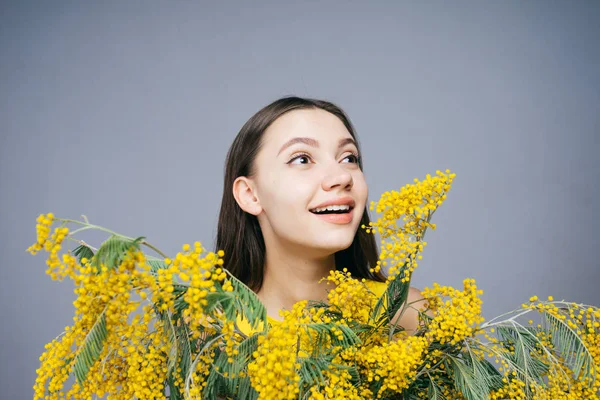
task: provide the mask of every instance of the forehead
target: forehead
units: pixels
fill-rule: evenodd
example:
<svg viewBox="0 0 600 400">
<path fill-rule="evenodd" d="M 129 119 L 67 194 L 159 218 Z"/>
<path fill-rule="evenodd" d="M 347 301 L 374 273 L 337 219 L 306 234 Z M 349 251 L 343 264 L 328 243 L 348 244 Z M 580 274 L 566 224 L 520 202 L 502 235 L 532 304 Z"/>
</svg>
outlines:
<svg viewBox="0 0 600 400">
<path fill-rule="evenodd" d="M 348 138 L 352 137 L 341 120 L 336 116 L 328 112 L 321 109 L 302 109 L 288 112 L 280 117 L 271 124 L 264 133 L 263 142 L 264 145 L 278 145 L 294 137 L 307 137 L 316 139 L 320 141 L 326 141 L 331 140 L 337 143 L 338 139 Z"/>
</svg>

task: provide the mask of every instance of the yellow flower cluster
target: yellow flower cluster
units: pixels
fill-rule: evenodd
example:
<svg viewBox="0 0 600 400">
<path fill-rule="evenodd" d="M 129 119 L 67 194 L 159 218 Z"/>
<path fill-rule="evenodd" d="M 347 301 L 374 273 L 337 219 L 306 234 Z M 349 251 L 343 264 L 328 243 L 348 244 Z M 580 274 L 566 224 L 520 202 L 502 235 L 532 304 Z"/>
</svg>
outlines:
<svg viewBox="0 0 600 400">
<path fill-rule="evenodd" d="M 106 393 L 118 393 L 123 396 L 114 398 L 130 398 L 141 390 L 147 394 L 147 389 L 156 394 L 164 389 L 159 386 L 153 387 L 147 383 L 135 384 L 134 372 L 138 370 L 137 364 L 144 366 L 145 380 L 150 372 L 147 366 L 159 373 L 165 366 L 156 364 L 165 360 L 158 355 L 154 356 L 148 352 L 141 356 L 131 349 L 143 348 L 141 341 L 154 331 L 148 326 L 152 317 L 151 307 L 145 306 L 142 320 L 138 315 L 129 323 L 129 316 L 139 307 L 139 301 L 131 300 L 131 293 L 156 285 L 153 277 L 148 273 L 144 255 L 138 251 L 127 253 L 118 267 L 109 269 L 102 264 L 99 271 L 91 265 L 90 261 L 84 258 L 81 264 L 73 263 L 73 269 L 64 272 L 75 281 L 77 298 L 73 303 L 76 309 L 73 326 L 65 328 L 65 334 L 48 345 L 40 358 L 41 364 L 34 387 L 35 395 L 33 399 L 88 398 L 94 395 L 100 396 Z M 62 388 L 75 365 L 78 357 L 87 358 L 82 352 L 87 337 L 101 319 L 105 324 L 106 336 L 99 360 L 108 357 L 104 362 L 95 362 L 91 367 L 84 382 L 75 383 L 67 393 L 62 392 Z M 80 348 L 73 358 L 72 347 Z M 135 267 L 142 264 L 141 270 Z M 157 333 L 156 339 L 162 336 Z M 153 398 L 146 395 L 142 398 Z"/>
<path fill-rule="evenodd" d="M 515 351 L 515 344 L 507 341 L 500 341 L 485 333 L 492 345 L 488 348 L 492 350 L 491 356 L 496 357 L 496 362 L 502 365 L 498 369 L 504 376 L 503 380 L 505 386 L 490 394 L 492 400 L 497 399 L 506 399 L 519 400 L 527 398 L 526 389 L 530 390 L 536 400 L 600 400 L 600 383 L 596 378 L 595 382 L 583 376 L 583 369 L 577 376 L 566 362 L 564 357 L 571 357 L 571 353 L 564 355 L 556 347 L 552 335 L 552 330 L 548 331 L 539 323 L 534 331 L 537 337 L 538 343 L 536 351 L 531 354 L 550 367 L 544 377 L 546 383 L 542 385 L 532 380 L 524 382 L 516 378 L 517 374 L 514 369 L 514 365 L 508 363 L 504 358 L 514 359 Z M 600 310 L 595 307 L 583 306 L 562 301 L 554 301 L 553 297 L 549 296 L 547 301 L 542 301 L 536 296 L 532 296 L 529 303 L 524 303 L 521 308 L 546 314 L 553 319 L 554 329 L 566 325 L 570 332 L 579 336 L 592 360 L 591 371 L 598 370 L 599 360 L 598 355 L 600 351 L 597 340 L 600 329 Z M 503 321 L 499 321 L 492 324 L 502 326 Z M 529 319 L 529 325 L 533 324 L 533 320 Z M 494 328 L 490 328 L 489 332 L 494 332 Z"/>
<path fill-rule="evenodd" d="M 298 349 L 298 333 L 301 317 L 308 301 L 302 301 L 295 304 L 292 310 L 279 312 L 285 319 L 271 328 L 266 335 L 259 337 L 259 348 L 253 353 L 254 360 L 248 364 L 248 373 L 252 386 L 259 394 L 258 399 L 297 399 L 299 391 L 298 383 L 300 379 L 297 370 L 300 366 L 296 361 Z"/>
<path fill-rule="evenodd" d="M 222 250 L 217 253 L 209 252 L 203 257 L 200 255 L 204 252 L 200 242 L 194 242 L 194 249 L 190 252 L 190 245 L 186 244 L 182 246 L 183 253 L 178 253 L 174 260 L 166 259 L 165 263 L 170 266 L 167 273 L 179 273 L 179 277 L 184 284 L 190 284 L 184 295 L 184 299 L 189 306 L 184 311 L 184 318 L 189 321 L 190 327 L 194 333 L 194 337 L 199 337 L 203 331 L 212 329 L 211 324 L 215 320 L 206 315 L 205 308 L 208 305 L 207 294 L 216 292 L 218 284 L 222 285 L 222 289 L 227 292 L 234 291 L 231 283 L 226 279 L 227 275 L 223 268 L 219 267 L 215 269 L 215 265 L 222 266 L 224 253 Z"/>
<path fill-rule="evenodd" d="M 573 371 L 565 366 L 560 367 L 554 366 L 548 374 L 548 386 L 543 392 L 537 393 L 536 399 L 543 400 L 596 400 L 600 399 L 600 392 L 597 385 L 592 385 L 586 380 L 579 379 L 574 375 Z"/>
<path fill-rule="evenodd" d="M 217 347 L 217 343 L 215 343 L 207 349 L 196 356 L 198 361 L 192 374 L 189 392 L 186 393 L 185 399 L 203 399 L 203 393 L 208 383 L 207 379 L 210 373 L 215 356 L 215 348 Z M 180 382 L 180 392 L 185 393 L 185 382 Z"/>
<path fill-rule="evenodd" d="M 530 353 L 550 364 L 545 387 L 515 373 L 516 343 L 510 340 L 490 338 L 492 347 L 479 342 L 477 334 L 482 332 L 481 293 L 472 278 L 463 281 L 463 291 L 437 284 L 422 292 L 434 314 L 433 319 L 425 318 L 425 329 L 412 336 L 400 331 L 395 336 L 388 326 L 369 326 L 375 316 L 371 315 L 378 299 L 371 281 L 353 279 L 347 270 L 333 271 L 324 279 L 335 286 L 328 294 L 328 304 L 299 302 L 289 311 L 281 311 L 283 321 L 265 326 L 265 331 L 245 332 L 232 317 L 242 298 L 247 311 L 259 309 L 249 288 L 247 293 L 236 283 L 236 292 L 223 265 L 223 251 L 204 255 L 201 243 L 186 244 L 174 259 L 164 258 L 165 267 L 147 259 L 136 245 L 145 245 L 162 254 L 148 243 L 136 241 L 127 253 L 119 255 L 117 265 L 103 265 L 102 261 L 113 257 L 77 260 L 72 254 L 59 254 L 64 240 L 72 236 L 65 224 L 73 220 L 57 219 L 50 213 L 37 217 L 37 241 L 27 250 L 34 254 L 43 249 L 49 253 L 47 273 L 54 279 L 71 278 L 76 287 L 74 324 L 45 348 L 34 387 L 34 399 L 90 399 L 96 397 L 114 399 L 157 399 L 176 392 L 185 400 L 208 397 L 233 398 L 235 390 L 255 389 L 259 399 L 297 399 L 300 395 L 311 400 L 395 398 L 398 394 L 424 399 L 428 397 L 427 385 L 433 383 L 448 400 L 465 400 L 455 379 L 458 370 L 453 363 L 467 361 L 459 359 L 467 343 L 474 343 L 468 351 L 481 361 L 487 356 L 496 358 L 505 386 L 489 394 L 489 399 L 525 399 L 528 391 L 533 390 L 535 400 L 599 399 L 600 379 L 594 382 L 574 373 L 560 357 L 547 330 L 536 331 L 541 345 Z M 370 206 L 384 215 L 365 229 L 383 237 L 381 258 L 373 271 L 387 267 L 391 285 L 409 281 L 425 244 L 423 237 L 428 228 L 436 229 L 430 220 L 450 189 L 454 176 L 447 170 L 386 194 Z M 600 311 L 594 307 L 581 307 L 567 302 L 541 302 L 534 296 L 524 308 L 550 314 L 565 323 L 585 344 L 597 369 L 600 364 Z M 119 250 L 129 239 L 115 234 Z M 65 385 L 73 373 L 79 379 L 66 390 Z M 483 327 L 503 326 L 495 319 Z M 251 358 L 246 356 L 254 344 L 259 343 Z M 53 222 L 64 223 L 50 234 Z M 320 371 L 311 370 L 318 364 Z"/>
<path fill-rule="evenodd" d="M 34 400 L 39 399 L 57 399 L 64 398 L 63 386 L 68 377 L 68 373 L 71 363 L 65 361 L 71 357 L 71 348 L 75 341 L 75 337 L 81 334 L 77 331 L 71 330 L 66 326 L 64 334 L 45 345 L 45 350 L 39 358 L 41 365 L 36 371 L 37 375 L 36 381 L 34 385 Z"/>
<path fill-rule="evenodd" d="M 421 365 L 423 358 L 427 351 L 428 344 L 426 339 L 422 337 L 411 336 L 405 339 L 363 349 L 356 353 L 356 361 L 369 382 L 381 380 L 383 383 L 378 394 L 377 398 L 381 398 L 384 393 L 388 390 L 396 393 L 400 392 L 409 386 L 416 374 L 417 367 Z"/>
<path fill-rule="evenodd" d="M 161 311 L 166 311 L 173 308 L 175 299 L 174 293 L 175 289 L 173 277 L 178 271 L 178 267 L 171 265 L 164 269 L 159 269 L 156 271 L 157 277 L 158 290 L 153 291 L 154 296 L 152 299 L 159 309 Z"/>
<path fill-rule="evenodd" d="M 80 262 L 70 253 L 62 254 L 62 263 L 59 257 L 62 243 L 69 233 L 65 220 L 56 219 L 53 214 L 40 215 L 37 220 L 37 241 L 27 249 L 33 254 L 43 249 L 49 252 L 47 273 L 54 279 L 71 278 L 75 285 L 75 315 L 73 325 L 65 327 L 65 332 L 46 346 L 46 350 L 39 359 L 41 363 L 34 386 L 34 399 L 60 399 L 65 398 L 84 399 L 107 395 L 113 399 L 141 399 L 164 398 L 165 390 L 164 384 L 169 373 L 168 354 L 172 355 L 173 343 L 167 343 L 168 334 L 164 330 L 165 326 L 155 318 L 155 310 L 164 313 L 166 319 L 175 312 L 175 303 L 182 287 L 188 287 L 182 299 L 188 303 L 182 314 L 191 324 L 194 339 L 200 337 L 221 324 L 227 334 L 223 341 L 215 341 L 213 347 L 193 357 L 198 361 L 187 382 L 179 375 L 172 380 L 183 394 L 188 383 L 188 396 L 201 396 L 215 353 L 215 348 L 223 347 L 233 358 L 238 352 L 234 345 L 239 336 L 222 314 L 212 319 L 203 313 L 208 294 L 217 291 L 232 292 L 233 287 L 222 267 L 223 252 L 209 253 L 203 258 L 201 244 L 196 242 L 191 252 L 189 244 L 183 246 L 184 253 L 179 253 L 173 261 L 165 259 L 166 268 L 151 269 L 144 254 L 133 246 L 126 254 L 120 255 L 116 266 L 98 265 L 85 258 Z M 87 373 L 85 381 L 73 383 L 67 392 L 64 387 L 70 375 L 81 366 L 81 359 L 85 359 Z M 64 223 L 50 234 L 52 223 L 58 221 Z M 87 344 L 91 336 L 100 341 L 91 345 Z M 93 360 L 87 352 L 91 350 L 97 354 Z M 180 374 L 182 368 L 172 364 Z M 99 331 L 104 332 L 99 340 Z M 139 310 L 142 303 L 148 303 Z M 176 275 L 183 283 L 177 282 Z"/>
<path fill-rule="evenodd" d="M 371 312 L 377 301 L 376 297 L 368 288 L 365 283 L 351 277 L 351 275 L 345 267 L 342 271 L 330 271 L 330 275 L 325 279 L 329 282 L 337 286 L 328 292 L 328 298 L 329 305 L 334 307 L 340 311 L 344 319 L 349 322 L 353 321 L 357 321 L 361 323 L 367 323 L 369 319 Z"/>
<path fill-rule="evenodd" d="M 55 218 L 53 213 L 49 213 L 45 214 L 40 214 L 36 220 L 36 227 L 37 239 L 35 243 L 29 247 L 28 247 L 27 251 L 34 255 L 38 252 L 44 248 L 45 244 L 48 239 L 50 235 L 50 228 Z"/>
<path fill-rule="evenodd" d="M 490 400 L 525 400 L 527 399 L 525 391 L 526 384 L 522 381 L 518 379 L 513 377 L 512 379 L 503 378 L 504 386 L 498 390 L 490 392 Z"/>
<path fill-rule="evenodd" d="M 446 169 L 445 173 L 437 170 L 435 176 L 427 175 L 424 181 L 420 181 L 415 177 L 414 183 L 403 186 L 399 191 L 384 192 L 377 203 L 371 202 L 370 209 L 382 214 L 375 222 L 371 222 L 369 227 L 363 226 L 369 232 L 380 233 L 382 240 L 379 263 L 372 271 L 379 271 L 382 266 L 388 268 L 388 279 L 392 280 L 399 276 L 403 282 L 409 281 L 411 274 L 417 266 L 417 260 L 421 258 L 419 254 L 427 243 L 422 240 L 427 228 L 435 229 L 436 225 L 430 222 L 431 217 L 435 211 L 445 200 L 455 175 Z M 401 218 L 403 222 L 402 227 L 397 224 Z"/>
<path fill-rule="evenodd" d="M 567 303 L 560 301 L 555 301 L 550 295 L 547 301 L 542 301 L 536 296 L 532 296 L 529 304 L 525 303 L 521 306 L 525 309 L 535 310 L 541 313 L 547 313 L 566 324 L 572 331 L 579 336 L 586 347 L 593 361 L 592 370 L 600 371 L 600 309 L 596 307 L 582 306 L 572 303 Z M 600 380 L 597 375 L 595 381 L 575 375 L 573 371 L 564 364 L 558 365 L 551 363 L 546 353 L 540 351 L 540 356 L 553 366 L 547 375 L 548 385 L 543 391 L 536 393 L 537 398 L 541 400 L 559 400 L 584 399 L 596 400 L 600 399 Z M 553 349 L 554 345 L 551 338 L 542 331 L 537 335 L 541 342 L 548 348 Z"/>
<path fill-rule="evenodd" d="M 368 335 L 364 335 L 364 340 L 350 347 L 334 346 L 330 343 L 326 343 L 327 353 L 335 356 L 329 369 L 323 372 L 326 382 L 325 387 L 315 386 L 310 389 L 311 399 L 351 399 L 380 398 L 390 393 L 401 393 L 413 380 L 418 367 L 422 365 L 427 354 L 428 341 L 422 337 L 408 337 L 400 334 L 391 341 L 386 326 L 379 329 L 370 331 Z M 346 311 L 340 319 L 333 322 L 337 325 L 329 329 L 333 333 L 338 332 L 338 341 L 343 338 L 340 326 L 354 320 L 363 323 L 369 319 L 369 313 L 365 316 L 350 307 L 353 302 L 371 311 L 377 299 L 360 280 L 354 279 L 345 271 L 335 271 L 327 279 L 343 290 L 330 292 L 330 303 Z M 323 308 L 309 309 L 306 315 L 314 315 L 310 321 L 325 322 L 321 316 Z M 358 368 L 363 383 L 353 381 L 349 371 L 345 368 Z M 379 390 L 375 393 L 368 387 L 376 382 L 380 382 Z M 300 341 L 302 349 L 309 348 L 301 336 Z"/>
<path fill-rule="evenodd" d="M 133 336 L 127 348 L 127 379 L 125 383 L 126 393 L 131 393 L 133 397 L 140 399 L 164 399 L 164 387 L 163 383 L 167 377 L 167 363 L 166 354 L 168 354 L 169 347 L 165 340 L 166 336 L 161 326 L 152 331 L 147 333 L 145 337 L 139 337 Z M 136 332 L 142 332 L 147 331 L 146 325 Z M 153 315 L 148 311 L 148 315 Z"/>
<path fill-rule="evenodd" d="M 69 254 L 63 254 L 62 261 L 58 254 L 61 250 L 64 239 L 68 236 L 69 230 L 66 226 L 62 226 L 55 228 L 54 232 L 50 236 L 51 226 L 56 218 L 52 213 L 39 215 L 36 221 L 37 241 L 26 250 L 34 255 L 43 249 L 49 253 L 48 259 L 46 261 L 48 268 L 46 272 L 53 280 L 61 280 L 73 272 L 75 268 L 76 259 Z"/>
<path fill-rule="evenodd" d="M 76 382 L 64 397 L 66 399 L 87 399 L 97 397 L 104 397 L 105 394 L 114 393 L 119 393 L 122 387 L 127 384 L 127 380 L 126 373 L 123 373 L 123 360 L 121 356 L 116 355 L 116 350 L 111 353 L 106 349 L 102 352 L 101 357 L 107 357 L 106 361 L 102 363 L 95 363 L 90 369 L 85 384 L 81 385 Z M 115 395 L 110 397 L 115 399 L 124 400 L 124 396 Z"/>
<path fill-rule="evenodd" d="M 587 308 L 586 312 L 587 314 L 587 318 L 585 331 L 582 335 L 582 339 L 589 351 L 594 361 L 594 365 L 596 369 L 596 379 L 593 386 L 597 395 L 600 393 L 600 310 L 598 309 L 592 310 L 591 308 Z"/>
<path fill-rule="evenodd" d="M 47 274 L 50 275 L 53 280 L 63 280 L 73 269 L 76 259 L 69 254 L 63 254 L 62 263 L 58 254 L 61 249 L 63 241 L 68 234 L 69 230 L 67 227 L 57 227 L 54 231 L 50 239 L 45 242 L 45 249 L 49 252 L 49 256 L 46 262 L 48 266 Z"/>
<path fill-rule="evenodd" d="M 310 390 L 311 395 L 308 400 L 334 400 L 360 400 L 373 398 L 373 393 L 364 385 L 357 387 L 352 383 L 350 374 L 347 369 L 336 368 L 332 368 L 324 372 L 326 384 L 322 389 L 317 386 L 313 386 Z"/>
<path fill-rule="evenodd" d="M 469 337 L 476 335 L 479 331 L 479 326 L 484 320 L 481 314 L 481 307 L 482 301 L 478 296 L 484 292 L 477 289 L 474 279 L 465 279 L 463 282 L 464 290 L 460 291 L 448 286 L 441 286 L 435 282 L 433 288 L 426 288 L 422 291 L 422 295 L 426 298 L 436 311 L 433 320 L 429 323 L 426 337 L 432 340 L 438 340 L 441 344 L 448 343 L 454 345 Z M 449 297 L 447 300 L 443 301 L 442 297 Z"/>
<path fill-rule="evenodd" d="M 221 332 L 224 338 L 225 342 L 225 347 L 224 351 L 228 356 L 228 363 L 234 363 L 234 358 L 239 352 L 237 346 L 241 339 L 240 335 L 236 332 L 235 327 L 235 323 L 232 321 L 228 321 L 224 320 Z"/>
</svg>

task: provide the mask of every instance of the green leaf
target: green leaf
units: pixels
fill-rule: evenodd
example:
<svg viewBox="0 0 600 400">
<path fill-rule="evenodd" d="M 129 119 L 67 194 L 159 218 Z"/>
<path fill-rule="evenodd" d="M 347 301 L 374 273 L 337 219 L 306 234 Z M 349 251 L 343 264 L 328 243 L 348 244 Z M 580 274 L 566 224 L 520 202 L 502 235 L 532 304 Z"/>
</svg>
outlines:
<svg viewBox="0 0 600 400">
<path fill-rule="evenodd" d="M 320 336 L 325 336 L 328 340 L 331 346 L 341 346 L 346 348 L 358 345 L 362 343 L 360 339 L 352 329 L 353 328 L 343 325 L 339 325 L 333 322 L 329 323 L 317 323 L 303 324 L 302 326 L 307 330 L 309 334 L 313 332 Z M 334 327 L 341 331 L 342 335 L 341 339 L 331 331 Z M 323 338 L 316 337 L 315 340 L 319 343 L 327 343 Z M 330 354 L 332 348 L 321 348 L 325 353 Z"/>
<path fill-rule="evenodd" d="M 236 378 L 234 384 L 236 389 L 233 394 L 234 396 L 233 398 L 243 399 L 254 400 L 258 398 L 258 394 L 251 385 L 250 379 L 247 377 L 243 378 Z"/>
<path fill-rule="evenodd" d="M 78 383 L 82 384 L 85 380 L 88 373 L 93 364 L 97 361 L 102 352 L 105 339 L 107 335 L 105 311 L 103 311 L 87 334 L 82 345 L 80 346 L 76 356 L 73 369 L 77 379 Z"/>
<path fill-rule="evenodd" d="M 330 357 L 325 357 L 323 358 L 304 358 L 301 363 L 301 366 L 298 372 L 300 380 L 299 384 L 301 388 L 305 387 L 309 388 L 313 386 L 321 386 L 325 385 L 325 378 L 322 372 L 329 369 Z"/>
<path fill-rule="evenodd" d="M 113 235 L 106 240 L 100 247 L 92 259 L 92 266 L 94 266 L 99 273 L 103 264 L 105 266 L 110 270 L 117 267 L 122 261 L 127 253 L 131 250 L 139 250 L 141 241 L 143 241 L 144 237 L 139 237 L 133 240 L 119 236 Z"/>
<path fill-rule="evenodd" d="M 538 352 L 538 350 L 542 350 L 546 355 L 551 354 L 549 349 L 546 348 L 536 335 L 537 331 L 533 328 L 524 327 L 518 323 L 513 319 L 509 319 L 495 324 L 496 331 L 498 336 L 499 342 L 505 349 L 500 348 L 495 344 L 486 345 L 479 342 L 480 349 L 492 354 L 504 364 L 506 364 L 509 371 L 516 373 L 516 378 L 525 383 L 524 391 L 527 398 L 533 398 L 535 394 L 532 388 L 538 389 L 545 385 L 544 380 L 544 375 L 548 371 L 549 367 Z M 497 381 L 489 386 L 493 389 L 497 389 Z M 488 366 L 488 370 L 494 368 Z"/>
<path fill-rule="evenodd" d="M 217 333 L 212 335 L 206 335 L 199 340 L 187 341 L 190 345 L 190 361 L 189 366 L 186 366 L 186 371 L 184 380 L 185 384 L 185 394 L 189 397 L 190 386 L 193 381 L 193 374 L 195 373 L 197 365 L 200 360 L 200 356 L 204 353 L 214 351 L 217 358 L 220 351 L 218 347 L 218 341 L 223 339 L 223 335 Z M 215 390 L 214 394 L 218 392 L 217 387 L 207 387 L 211 385 L 208 385 L 204 391 L 204 396 L 209 391 Z M 196 357 L 192 361 L 191 359 L 192 355 Z M 212 380 L 216 379 L 214 376 Z"/>
<path fill-rule="evenodd" d="M 228 362 L 228 355 L 223 351 L 215 349 L 216 359 L 212 366 L 211 370 L 207 379 L 207 384 L 203 392 L 203 399 L 211 399 L 222 398 L 249 399 L 253 400 L 258 398 L 258 394 L 251 386 L 249 377 L 239 377 L 239 373 L 246 369 L 246 363 L 235 362 L 231 363 Z M 227 377 L 223 374 L 227 373 Z M 236 376 L 233 378 L 230 376 Z"/>
<path fill-rule="evenodd" d="M 236 360 L 244 362 L 246 364 L 250 362 L 253 358 L 252 354 L 257 350 L 258 346 L 258 337 L 263 336 L 262 333 L 257 333 L 243 340 L 237 345 L 237 349 L 239 354 L 235 356 Z"/>
<path fill-rule="evenodd" d="M 398 397 L 398 399 L 407 400 L 422 400 L 423 398 L 416 393 L 412 392 L 407 392 L 409 393 L 404 393 L 402 397 Z M 434 398 L 430 397 L 430 399 L 439 400 L 443 400 L 445 399 L 442 394 L 442 397 L 438 397 Z M 396 399 L 395 395 L 392 399 Z"/>
<path fill-rule="evenodd" d="M 397 278 L 388 283 L 388 287 L 381 297 L 378 300 L 371 314 L 372 321 L 378 326 L 383 326 L 389 324 L 400 309 L 407 301 L 410 284 L 410 280 L 404 283 L 398 276 Z"/>
<path fill-rule="evenodd" d="M 317 357 L 303 357 L 299 358 L 300 363 L 300 367 L 297 372 L 300 378 L 298 384 L 300 389 L 299 398 L 309 398 L 311 388 L 316 387 L 320 389 L 327 384 L 324 374 L 325 371 L 331 371 L 335 374 L 342 370 L 347 371 L 351 377 L 351 382 L 357 385 L 359 378 L 359 373 L 356 367 L 347 365 L 342 365 L 331 362 L 336 355 L 330 353 L 328 354 Z"/>
<path fill-rule="evenodd" d="M 177 333 L 178 348 L 179 356 L 179 367 L 181 370 L 180 375 L 183 380 L 187 379 L 192 363 L 192 350 L 190 341 L 191 333 L 188 326 L 185 322 L 181 321 L 180 325 L 178 325 L 176 329 Z"/>
<path fill-rule="evenodd" d="M 566 320 L 560 319 L 545 311 L 542 315 L 543 326 L 551 334 L 553 342 L 556 348 L 561 354 L 564 359 L 564 363 L 570 368 L 578 379 L 591 379 L 595 382 L 596 376 L 596 370 L 592 354 L 585 344 L 582 339 L 573 328 L 569 326 Z"/>
<path fill-rule="evenodd" d="M 464 397 L 468 400 L 485 400 L 489 398 L 489 384 L 484 380 L 478 379 L 479 377 L 478 373 L 479 367 L 473 368 L 466 364 L 459 357 L 448 356 L 447 360 L 453 373 L 453 377 L 456 389 L 461 392 Z"/>
<path fill-rule="evenodd" d="M 499 390 L 503 385 L 503 375 L 496 369 L 492 363 L 485 359 L 479 361 L 487 371 L 487 375 L 489 376 L 489 386 L 491 391 Z"/>
<path fill-rule="evenodd" d="M 173 380 L 173 376 L 169 376 L 168 381 L 167 379 L 169 390 L 169 396 L 165 399 L 172 400 L 184 400 L 184 398 L 180 392 L 179 388 L 176 384 L 174 378 Z"/>
<path fill-rule="evenodd" d="M 226 270 L 228 277 L 227 277 L 234 289 L 234 292 L 225 292 L 234 294 L 234 300 L 233 305 L 236 315 L 234 319 L 238 317 L 247 320 L 253 329 L 256 329 L 261 323 L 264 329 L 267 325 L 267 314 L 266 309 L 256 294 L 247 286 L 232 275 Z"/>
<path fill-rule="evenodd" d="M 147 257 L 146 262 L 151 268 L 150 271 L 153 275 L 157 274 L 158 270 L 167 268 L 167 266 L 163 260 L 149 257 Z"/>
<path fill-rule="evenodd" d="M 427 398 L 431 400 L 446 400 L 445 396 L 444 396 L 442 388 L 432 379 L 429 379 L 429 384 L 427 388 L 428 397 Z"/>
<path fill-rule="evenodd" d="M 462 359 L 467 366 L 472 369 L 474 378 L 481 384 L 481 390 L 489 394 L 490 391 L 500 389 L 503 385 L 503 375 L 490 363 L 486 360 L 481 358 L 473 352 L 473 348 L 465 341 L 465 350 L 462 354 Z"/>
<path fill-rule="evenodd" d="M 534 381 L 542 385 L 542 378 L 548 370 L 548 366 L 539 358 L 537 350 L 540 343 L 536 335 L 535 329 L 524 327 L 515 323 L 514 325 L 498 326 L 497 331 L 498 335 L 504 343 L 509 343 L 514 348 L 513 352 L 506 355 L 506 358 L 512 360 L 515 365 L 519 366 L 519 369 L 515 371 L 518 378 L 524 382 Z M 527 396 L 532 396 L 528 385 L 525 390 Z"/>
<path fill-rule="evenodd" d="M 256 398 L 258 395 L 255 390 L 251 387 L 249 377 L 239 377 L 241 371 L 247 372 L 247 365 L 253 358 L 252 354 L 258 347 L 258 339 L 261 333 L 256 333 L 240 342 L 236 347 L 239 353 L 233 357 L 234 363 L 228 361 L 229 356 L 223 351 L 219 350 L 215 363 L 207 381 L 215 382 L 216 387 L 220 387 L 222 391 L 215 391 L 214 393 L 209 391 L 204 394 L 204 398 L 214 398 L 213 395 L 227 396 L 232 398 L 239 399 Z M 214 368 L 216 365 L 219 369 L 219 372 Z M 227 378 L 223 375 L 227 372 Z"/>
<path fill-rule="evenodd" d="M 82 264 L 82 259 L 85 258 L 91 261 L 94 255 L 94 254 L 90 247 L 87 246 L 82 244 L 75 248 L 73 251 L 74 256 L 76 256 L 80 264 L 81 262 Z"/>
<path fill-rule="evenodd" d="M 236 347 L 239 353 L 234 357 L 234 363 L 228 363 L 228 356 L 224 351 L 216 350 L 217 356 L 207 380 L 208 384 L 202 396 L 207 399 L 213 399 L 217 396 L 239 399 L 256 399 L 259 395 L 252 387 L 248 376 L 242 377 L 238 376 L 242 370 L 247 373 L 247 365 L 253 359 L 252 354 L 258 348 L 258 339 L 261 333 L 257 333 L 239 342 Z M 223 375 L 227 372 L 227 378 Z M 214 388 L 208 388 L 211 384 Z M 218 372 L 215 367 L 218 367 Z"/>
<path fill-rule="evenodd" d="M 235 301 L 236 293 L 231 292 L 216 291 L 207 294 L 206 299 L 208 304 L 204 307 L 204 312 L 208 315 L 212 314 L 217 307 L 221 307 L 226 316 L 227 320 L 231 321 L 235 321 L 237 316 L 235 305 Z"/>
</svg>

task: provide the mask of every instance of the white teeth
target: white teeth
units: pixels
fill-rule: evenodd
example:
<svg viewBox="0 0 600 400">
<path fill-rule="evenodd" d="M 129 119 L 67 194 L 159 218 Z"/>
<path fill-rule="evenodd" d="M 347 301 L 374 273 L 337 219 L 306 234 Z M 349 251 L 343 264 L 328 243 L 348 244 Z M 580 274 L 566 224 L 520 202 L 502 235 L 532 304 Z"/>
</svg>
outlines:
<svg viewBox="0 0 600 400">
<path fill-rule="evenodd" d="M 311 211 L 315 212 L 333 211 L 344 210 L 349 210 L 351 206 L 347 205 L 331 205 L 333 206 L 329 206 L 322 208 L 316 208 Z"/>
</svg>

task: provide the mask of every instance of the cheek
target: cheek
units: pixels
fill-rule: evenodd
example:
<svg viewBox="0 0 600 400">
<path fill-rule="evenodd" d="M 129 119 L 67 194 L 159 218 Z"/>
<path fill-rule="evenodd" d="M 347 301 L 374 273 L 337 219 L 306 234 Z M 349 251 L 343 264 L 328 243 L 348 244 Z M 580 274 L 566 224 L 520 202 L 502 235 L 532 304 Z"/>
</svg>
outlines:
<svg viewBox="0 0 600 400">
<path fill-rule="evenodd" d="M 283 176 L 275 176 L 271 175 L 268 179 L 259 186 L 259 193 L 261 204 L 266 212 L 273 215 L 281 213 L 289 213 L 293 210 L 307 207 L 315 188 L 306 181 Z"/>
<path fill-rule="evenodd" d="M 314 187 L 311 185 L 301 181 L 290 179 L 280 185 L 280 192 L 276 195 L 280 205 L 284 205 L 288 207 L 288 210 L 294 210 L 301 211 L 307 208 L 314 193 Z M 275 204 L 276 208 L 279 204 Z"/>
<path fill-rule="evenodd" d="M 361 172 L 361 174 L 355 177 L 354 180 L 354 187 L 355 195 L 363 201 L 366 201 L 368 197 L 368 187 L 363 175 Z"/>
</svg>

